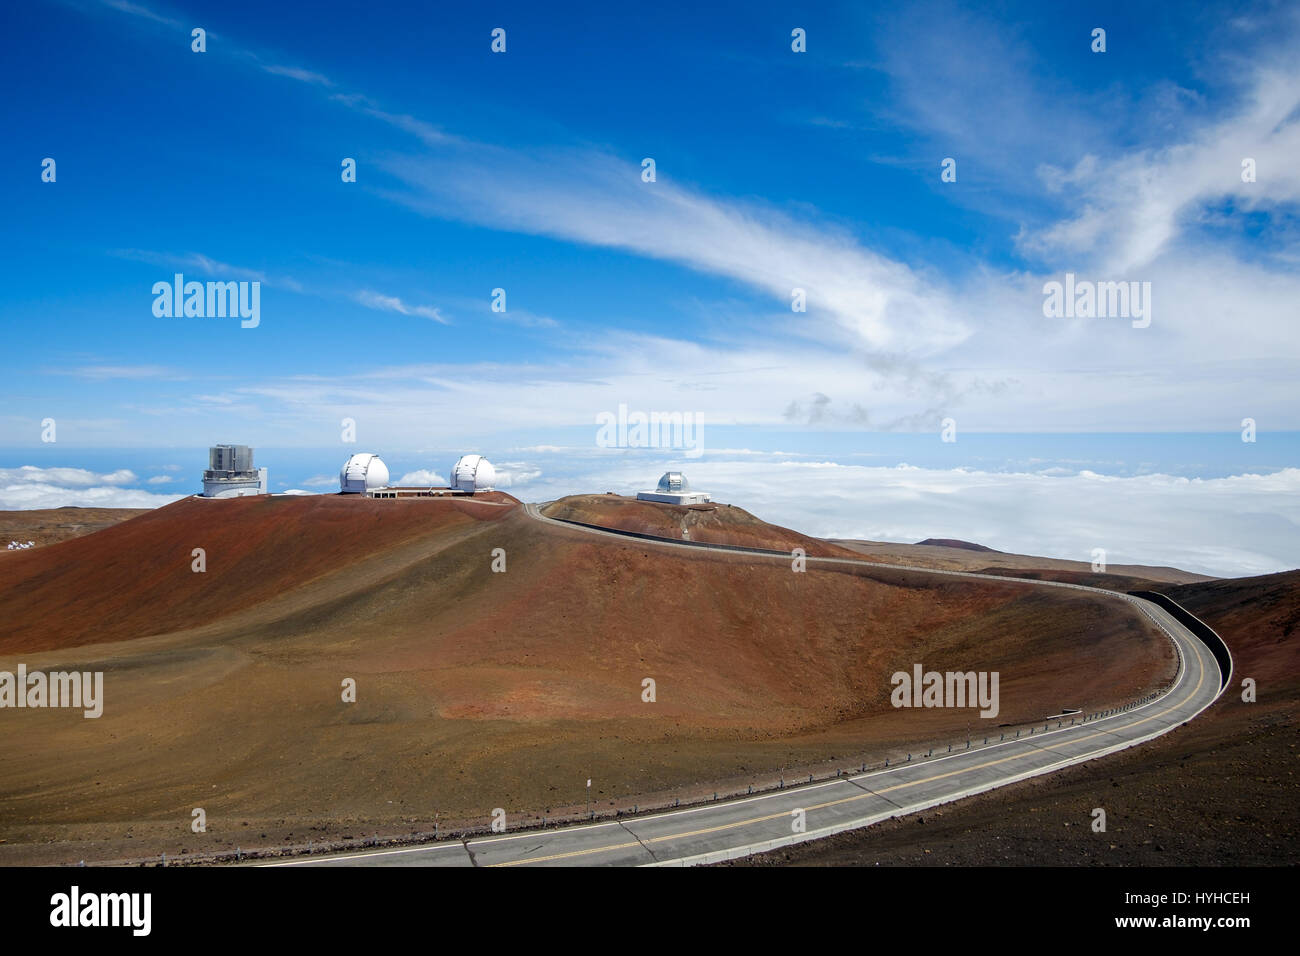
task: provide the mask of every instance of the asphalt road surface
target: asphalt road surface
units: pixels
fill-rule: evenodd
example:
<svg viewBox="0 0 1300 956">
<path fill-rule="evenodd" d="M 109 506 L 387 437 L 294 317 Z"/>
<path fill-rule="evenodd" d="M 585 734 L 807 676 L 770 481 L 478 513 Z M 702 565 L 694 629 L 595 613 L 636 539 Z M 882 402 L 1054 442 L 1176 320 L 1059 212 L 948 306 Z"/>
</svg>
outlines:
<svg viewBox="0 0 1300 956">
<path fill-rule="evenodd" d="M 870 825 L 1106 755 L 1160 736 L 1197 715 L 1219 696 L 1221 680 L 1218 664 L 1206 646 L 1163 609 L 1140 598 L 1083 586 L 1019 578 L 889 565 L 851 559 L 808 557 L 807 565 L 854 564 L 985 580 L 1011 581 L 1029 587 L 1078 588 L 1129 601 L 1163 630 L 1178 650 L 1179 670 L 1170 691 L 1144 704 L 1111 714 L 1046 722 L 1013 738 L 984 745 L 974 740 L 969 748 L 928 758 L 918 754 L 910 761 L 863 774 L 703 806 L 588 825 L 496 835 L 403 848 L 328 855 L 260 865 L 281 866 L 440 866 L 689 865 L 735 858 Z M 537 504 L 524 507 L 534 519 L 576 531 L 628 540 L 629 536 L 543 517 Z M 703 550 L 735 550 L 639 538 L 645 545 Z M 756 560 L 791 560 L 789 553 L 752 552 Z"/>
</svg>

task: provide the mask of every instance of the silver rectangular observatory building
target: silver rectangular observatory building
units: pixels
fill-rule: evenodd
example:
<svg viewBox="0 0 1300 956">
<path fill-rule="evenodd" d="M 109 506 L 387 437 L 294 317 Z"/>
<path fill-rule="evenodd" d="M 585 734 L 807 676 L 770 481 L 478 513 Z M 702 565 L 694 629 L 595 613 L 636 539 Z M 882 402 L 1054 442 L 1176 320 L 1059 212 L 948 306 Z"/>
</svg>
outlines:
<svg viewBox="0 0 1300 956">
<path fill-rule="evenodd" d="M 267 468 L 254 468 L 254 449 L 246 445 L 221 444 L 209 448 L 209 467 L 203 474 L 203 497 L 224 498 L 268 493 Z"/>
</svg>

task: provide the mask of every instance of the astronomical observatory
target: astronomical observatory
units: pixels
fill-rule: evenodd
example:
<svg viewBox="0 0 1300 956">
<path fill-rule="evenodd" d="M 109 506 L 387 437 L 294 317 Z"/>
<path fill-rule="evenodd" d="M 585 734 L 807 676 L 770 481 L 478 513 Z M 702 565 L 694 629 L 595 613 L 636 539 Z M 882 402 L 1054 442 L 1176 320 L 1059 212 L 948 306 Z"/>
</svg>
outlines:
<svg viewBox="0 0 1300 956">
<path fill-rule="evenodd" d="M 700 504 L 711 502 L 711 496 L 706 492 L 692 491 L 684 473 L 671 471 L 665 473 L 660 479 L 656 490 L 640 492 L 636 495 L 638 500 L 650 501 L 680 505 Z"/>
<path fill-rule="evenodd" d="M 450 488 L 469 494 L 493 490 L 495 481 L 495 469 L 488 460 L 477 454 L 471 454 L 460 457 L 450 471 Z"/>
<path fill-rule="evenodd" d="M 340 491 L 345 494 L 359 494 L 372 498 L 398 498 L 468 496 L 494 490 L 496 476 L 494 468 L 488 460 L 477 454 L 464 455 L 451 467 L 449 485 L 445 487 L 433 486 L 389 486 L 389 471 L 378 456 L 365 453 L 351 456 L 340 471 Z"/>
<path fill-rule="evenodd" d="M 340 491 L 345 494 L 364 494 L 387 486 L 390 478 L 389 472 L 385 464 L 377 455 L 370 453 L 359 453 L 351 456 L 344 464 L 340 471 Z"/>
<path fill-rule="evenodd" d="M 375 498 L 436 497 L 469 496 L 494 490 L 496 475 L 494 467 L 486 458 L 477 454 L 462 455 L 452 466 L 449 485 L 408 487 L 390 485 L 390 472 L 382 459 L 375 453 L 359 453 L 349 456 L 339 471 L 340 493 Z M 251 446 L 221 444 L 209 448 L 209 467 L 203 474 L 203 498 L 228 498 L 269 493 L 268 469 L 254 467 L 254 450 Z"/>
<path fill-rule="evenodd" d="M 202 497 L 227 498 L 269 493 L 267 468 L 254 469 L 253 448 L 245 445 L 223 445 L 211 446 L 209 453 L 209 468 L 204 472 Z"/>
</svg>

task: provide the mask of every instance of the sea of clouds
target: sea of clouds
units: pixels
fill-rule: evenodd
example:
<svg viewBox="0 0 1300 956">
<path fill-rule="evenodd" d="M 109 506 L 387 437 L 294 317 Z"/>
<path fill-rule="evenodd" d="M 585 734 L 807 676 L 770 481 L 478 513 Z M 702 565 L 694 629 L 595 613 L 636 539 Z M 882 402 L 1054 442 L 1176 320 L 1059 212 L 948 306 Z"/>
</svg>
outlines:
<svg viewBox="0 0 1300 956">
<path fill-rule="evenodd" d="M 1017 472 L 853 465 L 826 461 L 682 460 L 664 465 L 685 472 L 693 487 L 742 507 L 765 520 L 817 536 L 915 543 L 930 537 L 963 539 L 1007 552 L 1091 561 L 1093 548 L 1104 548 L 1108 564 L 1166 565 L 1215 576 L 1243 576 L 1300 568 L 1300 469 L 1206 479 L 1154 474 L 1120 477 L 1082 471 L 1062 475 L 1058 469 Z M 601 491 L 632 493 L 654 485 L 641 461 L 588 470 L 580 479 L 546 474 L 510 489 L 519 498 L 542 501 L 570 493 Z"/>
<path fill-rule="evenodd" d="M 963 468 L 880 467 L 811 460 L 784 460 L 760 453 L 740 453 L 722 460 L 648 460 L 640 455 L 614 460 L 594 456 L 577 459 L 560 448 L 540 447 L 497 463 L 499 486 L 526 501 L 544 501 L 570 494 L 612 491 L 625 495 L 652 487 L 659 469 L 682 469 L 694 488 L 710 492 L 716 500 L 736 504 L 765 520 L 817 536 L 901 542 L 953 537 L 1008 552 L 1090 561 L 1094 548 L 1105 548 L 1107 563 L 1165 565 L 1217 576 L 1242 576 L 1300 568 L 1300 468 L 1213 478 L 1192 478 L 1159 474 L 1112 476 L 1085 470 L 1065 474 L 1057 467 L 1036 471 L 995 472 Z M 79 507 L 153 508 L 186 496 L 131 486 L 151 482 L 126 468 L 105 473 L 79 468 L 25 466 L 0 470 L 0 510 Z M 401 474 L 402 484 L 444 484 L 446 476 L 432 469 Z M 333 493 L 332 481 L 312 490 Z"/>
</svg>

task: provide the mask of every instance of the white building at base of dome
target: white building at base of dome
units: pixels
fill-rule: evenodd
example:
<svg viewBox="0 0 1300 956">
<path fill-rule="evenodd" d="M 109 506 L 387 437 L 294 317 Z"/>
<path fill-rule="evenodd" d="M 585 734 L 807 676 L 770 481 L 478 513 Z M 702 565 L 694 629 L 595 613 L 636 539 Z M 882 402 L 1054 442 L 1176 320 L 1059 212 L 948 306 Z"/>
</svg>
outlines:
<svg viewBox="0 0 1300 956">
<path fill-rule="evenodd" d="M 469 497 L 495 490 L 496 473 L 494 468 L 488 460 L 477 454 L 468 454 L 460 457 L 452 467 L 450 474 L 450 483 L 446 486 L 388 486 L 388 472 L 384 467 L 382 484 L 371 483 L 361 491 L 366 497 L 383 499 L 402 498 L 424 498 Z"/>
<path fill-rule="evenodd" d="M 680 472 L 667 472 L 661 478 L 656 489 L 652 491 L 638 492 L 636 499 L 640 500 L 681 505 L 701 504 L 711 502 L 711 496 L 706 492 L 692 491 L 686 477 Z"/>
</svg>

